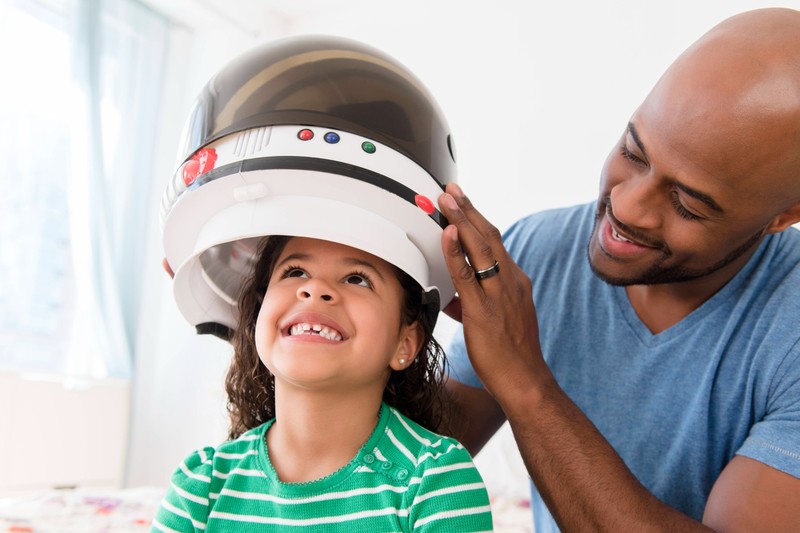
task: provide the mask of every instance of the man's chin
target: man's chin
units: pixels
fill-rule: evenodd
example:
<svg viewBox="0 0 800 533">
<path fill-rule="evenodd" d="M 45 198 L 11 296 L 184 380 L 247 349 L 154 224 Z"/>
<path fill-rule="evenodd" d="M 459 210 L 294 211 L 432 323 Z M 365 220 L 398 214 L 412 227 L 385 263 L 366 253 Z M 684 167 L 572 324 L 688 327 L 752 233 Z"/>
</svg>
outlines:
<svg viewBox="0 0 800 533">
<path fill-rule="evenodd" d="M 590 258 L 589 263 L 590 263 L 590 267 L 595 276 L 599 278 L 602 281 L 609 285 L 616 286 L 626 286 L 638 284 L 634 279 L 612 276 L 604 272 L 595 266 L 594 262 Z"/>
<path fill-rule="evenodd" d="M 634 276 L 615 276 L 605 272 L 595 265 L 590 256 L 589 262 L 592 272 L 601 280 L 611 286 L 620 286 L 624 287 L 636 285 L 645 285 L 649 286 L 670 284 L 688 282 L 696 279 L 701 276 L 699 274 L 678 270 L 670 270 L 654 269 L 648 272 Z"/>
<path fill-rule="evenodd" d="M 588 254 L 588 259 L 591 269 L 595 276 L 608 285 L 625 287 L 635 285 L 655 285 L 683 281 L 679 275 L 654 268 L 649 271 L 643 272 L 631 272 L 630 268 L 623 274 L 616 272 L 610 272 L 599 263 L 604 259 L 612 263 L 614 262 L 603 254 L 600 259 L 593 256 L 591 247 Z M 621 265 L 615 265 L 618 271 L 622 269 Z M 594 252 L 602 255 L 602 250 Z"/>
<path fill-rule="evenodd" d="M 604 270 L 598 263 L 604 259 L 610 261 L 611 259 L 606 256 L 603 251 L 599 249 L 599 245 L 597 241 L 596 232 L 596 225 L 587 250 L 587 254 L 590 267 L 595 276 L 607 284 L 615 286 L 627 286 L 635 283 L 628 277 L 621 277 L 615 276 Z"/>
</svg>

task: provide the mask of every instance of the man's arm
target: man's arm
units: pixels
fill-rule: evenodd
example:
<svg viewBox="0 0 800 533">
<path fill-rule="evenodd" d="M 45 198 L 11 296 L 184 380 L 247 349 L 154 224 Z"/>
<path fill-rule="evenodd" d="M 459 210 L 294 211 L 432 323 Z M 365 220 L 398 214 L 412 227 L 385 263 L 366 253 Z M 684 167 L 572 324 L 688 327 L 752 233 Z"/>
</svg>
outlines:
<svg viewBox="0 0 800 533">
<path fill-rule="evenodd" d="M 500 233 L 479 214 L 456 186 L 450 183 L 439 204 L 451 224 L 445 230 L 442 240 L 443 250 L 461 301 L 466 347 L 473 367 L 488 391 L 501 407 L 508 419 L 529 474 L 561 529 L 565 531 L 709 531 L 707 527 L 661 502 L 643 487 L 612 447 L 558 385 L 542 357 L 535 309 L 531 296 L 531 282 L 509 256 L 502 243 Z M 764 524 L 792 524 L 796 532 L 800 510 L 800 479 L 773 475 L 773 470 L 759 463 L 743 467 L 737 458 L 724 472 L 713 489 L 706 516 L 709 525 L 724 531 L 761 531 Z M 492 265 L 496 259 L 501 267 L 499 275 L 477 282 L 471 265 L 480 270 Z M 770 499 L 770 506 L 763 507 L 753 495 L 757 492 Z M 731 505 L 739 510 L 732 514 Z M 465 250 L 470 263 L 463 258 Z"/>
<path fill-rule="evenodd" d="M 473 457 L 477 454 L 502 425 L 506 419 L 501 408 L 488 392 L 482 389 L 465 385 L 449 378 L 446 384 L 447 418 L 442 432 L 454 438 L 463 444 Z"/>
<path fill-rule="evenodd" d="M 800 531 L 800 479 L 780 471 L 748 457 L 737 455 L 724 469 L 711 491 L 702 522 L 719 531 Z"/>
</svg>

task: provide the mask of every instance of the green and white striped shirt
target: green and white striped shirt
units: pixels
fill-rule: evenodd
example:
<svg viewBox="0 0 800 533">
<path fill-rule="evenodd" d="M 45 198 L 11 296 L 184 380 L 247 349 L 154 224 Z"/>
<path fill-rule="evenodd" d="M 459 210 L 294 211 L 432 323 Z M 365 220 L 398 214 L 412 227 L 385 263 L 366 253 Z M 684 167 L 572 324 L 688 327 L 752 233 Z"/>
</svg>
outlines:
<svg viewBox="0 0 800 533">
<path fill-rule="evenodd" d="M 265 435 L 273 420 L 247 432 L 235 440 L 226 442 L 216 449 L 209 447 L 199 450 L 188 457 L 173 474 L 170 487 L 152 524 L 152 531 L 264 532 L 285 531 L 318 531 L 328 533 L 448 532 L 461 533 L 493 530 L 488 494 L 481 477 L 467 451 L 454 439 L 439 436 L 405 417 L 393 408 L 383 404 L 375 431 L 353 460 L 337 472 L 318 480 L 305 483 L 284 483 L 279 481 L 266 452 Z"/>
</svg>

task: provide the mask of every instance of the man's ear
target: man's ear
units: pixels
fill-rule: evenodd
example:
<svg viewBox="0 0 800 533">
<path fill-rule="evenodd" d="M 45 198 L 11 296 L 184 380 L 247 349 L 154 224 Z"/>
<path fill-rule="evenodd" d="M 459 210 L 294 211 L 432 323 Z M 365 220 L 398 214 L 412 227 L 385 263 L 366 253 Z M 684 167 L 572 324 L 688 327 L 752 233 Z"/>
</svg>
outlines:
<svg viewBox="0 0 800 533">
<path fill-rule="evenodd" d="M 797 202 L 782 213 L 776 216 L 766 228 L 766 233 L 769 234 L 779 233 L 791 226 L 799 222 L 800 222 L 800 202 Z"/>
<path fill-rule="evenodd" d="M 401 331 L 398 346 L 395 354 L 390 363 L 390 367 L 394 370 L 401 371 L 408 367 L 414 360 L 421 348 L 424 337 L 423 329 L 417 320 L 414 323 L 404 326 Z"/>
</svg>

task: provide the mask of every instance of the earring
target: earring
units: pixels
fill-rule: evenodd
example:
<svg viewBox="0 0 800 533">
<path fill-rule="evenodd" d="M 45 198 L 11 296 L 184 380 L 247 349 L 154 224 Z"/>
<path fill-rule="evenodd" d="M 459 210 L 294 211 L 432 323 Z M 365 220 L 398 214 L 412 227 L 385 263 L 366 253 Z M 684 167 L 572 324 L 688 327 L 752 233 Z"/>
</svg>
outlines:
<svg viewBox="0 0 800 533">
<path fill-rule="evenodd" d="M 399 363 L 401 366 L 405 365 L 406 361 L 406 359 L 405 358 L 401 358 L 399 359 Z"/>
</svg>

